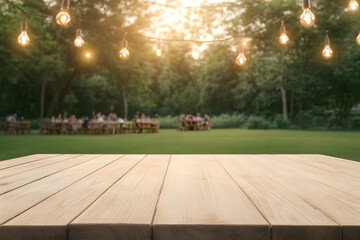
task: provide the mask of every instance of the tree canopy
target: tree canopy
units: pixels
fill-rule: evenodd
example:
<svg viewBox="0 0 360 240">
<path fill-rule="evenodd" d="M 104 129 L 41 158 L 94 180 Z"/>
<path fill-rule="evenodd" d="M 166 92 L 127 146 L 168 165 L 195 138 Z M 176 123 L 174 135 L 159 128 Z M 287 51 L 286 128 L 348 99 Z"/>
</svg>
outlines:
<svg viewBox="0 0 360 240">
<path fill-rule="evenodd" d="M 119 115 L 131 118 L 137 110 L 152 115 L 176 115 L 182 113 L 204 112 L 214 115 L 225 113 L 240 113 L 270 117 L 280 114 L 300 123 L 307 114 L 331 112 L 334 118 L 334 124 L 341 125 L 350 115 L 351 109 L 360 103 L 360 46 L 356 44 L 359 14 L 346 12 L 346 1 L 340 0 L 331 1 L 321 0 L 312 1 L 312 9 L 316 17 L 316 25 L 310 29 L 305 29 L 298 21 L 303 7 L 300 0 L 275 0 L 271 2 L 246 0 L 238 1 L 243 6 L 234 8 L 172 8 L 125 0 L 91 1 L 71 0 L 70 13 L 73 17 L 70 26 L 60 28 L 52 18 L 27 17 L 30 46 L 21 48 L 16 41 L 23 18 L 22 13 L 7 3 L 0 5 L 0 116 L 15 112 L 29 119 L 49 117 L 65 111 L 78 116 L 90 115 L 92 111 L 109 113 L 111 105 Z M 246 50 L 247 64 L 241 67 L 234 63 L 239 39 L 210 44 L 199 44 L 184 42 L 162 42 L 162 56 L 157 58 L 154 48 L 158 42 L 139 37 L 141 35 L 164 38 L 191 39 L 212 39 L 241 35 L 251 38 L 250 47 Z M 29 1 L 13 0 L 29 12 L 56 16 L 62 2 L 50 0 L 35 0 Z M 332 61 L 324 60 L 321 55 L 326 29 L 331 29 L 329 35 L 334 53 Z M 118 53 L 122 45 L 123 32 L 128 32 L 130 58 L 125 61 L 119 60 Z M 291 42 L 285 49 L 278 42 L 280 24 L 283 19 Z M 77 28 L 81 28 L 87 45 L 79 49 L 72 45 Z M 181 5 L 182 1 L 166 1 L 170 4 Z M 193 59 L 194 51 L 199 51 L 199 59 Z M 85 53 L 92 53 L 90 58 L 83 57 Z M 333 27 L 355 21 L 338 28 Z M 206 6 L 208 1 L 198 1 Z M 46 6 L 41 8 L 35 5 Z"/>
</svg>

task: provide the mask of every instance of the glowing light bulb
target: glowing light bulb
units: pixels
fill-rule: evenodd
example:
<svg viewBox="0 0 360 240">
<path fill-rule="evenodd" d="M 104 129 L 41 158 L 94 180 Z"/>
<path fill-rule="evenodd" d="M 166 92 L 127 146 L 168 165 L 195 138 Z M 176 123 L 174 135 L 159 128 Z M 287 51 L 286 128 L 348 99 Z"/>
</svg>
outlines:
<svg viewBox="0 0 360 240">
<path fill-rule="evenodd" d="M 239 66 L 243 66 L 246 62 L 247 60 L 244 54 L 245 53 L 240 52 L 235 61 L 235 63 L 239 65 Z"/>
<path fill-rule="evenodd" d="M 27 33 L 27 25 L 25 21 L 24 21 L 21 26 L 21 33 L 18 38 L 18 44 L 23 47 L 25 47 L 29 45 L 30 41 L 30 40 Z"/>
<path fill-rule="evenodd" d="M 119 57 L 123 60 L 125 60 L 129 58 L 130 54 L 127 48 L 125 47 L 121 49 L 119 53 Z"/>
<path fill-rule="evenodd" d="M 360 46 L 360 30 L 359 33 L 356 39 L 356 41 Z"/>
<path fill-rule="evenodd" d="M 279 39 L 281 44 L 284 45 L 286 45 L 288 43 L 289 39 L 286 33 L 283 33 L 281 34 Z"/>
<path fill-rule="evenodd" d="M 61 10 L 57 15 L 56 17 L 56 21 L 58 25 L 65 26 L 71 21 L 71 18 L 69 14 L 68 15 L 69 3 L 70 5 L 69 0 L 63 0 Z"/>
<path fill-rule="evenodd" d="M 156 55 L 160 57 L 162 53 L 161 50 L 162 49 L 156 49 Z"/>
<path fill-rule="evenodd" d="M 286 33 L 285 24 L 284 26 L 284 22 L 283 20 L 281 26 L 280 30 L 281 34 L 279 38 L 279 40 L 282 45 L 286 45 L 288 43 L 289 39 Z"/>
<path fill-rule="evenodd" d="M 81 31 L 79 28 L 76 32 L 76 37 L 74 41 L 74 45 L 77 47 L 81 47 L 83 46 L 85 42 L 81 36 Z"/>
<path fill-rule="evenodd" d="M 359 6 L 359 4 L 356 0 L 352 0 L 349 2 L 348 9 L 348 10 L 353 12 L 358 10 Z"/>
<path fill-rule="evenodd" d="M 162 54 L 162 53 L 160 41 L 158 41 L 156 49 L 156 54 L 159 58 Z"/>
<path fill-rule="evenodd" d="M 328 33 L 326 33 L 325 44 L 325 46 L 322 52 L 323 57 L 326 59 L 331 59 L 333 56 L 333 51 L 330 46 L 330 40 L 328 36 Z"/>
<path fill-rule="evenodd" d="M 87 52 L 85 55 L 85 57 L 89 59 L 90 57 L 91 59 L 91 53 Z"/>
<path fill-rule="evenodd" d="M 326 59 L 331 59 L 333 55 L 333 51 L 330 47 L 330 45 L 326 45 L 322 53 L 323 57 Z"/>
<path fill-rule="evenodd" d="M 65 26 L 71 21 L 71 18 L 67 11 L 63 10 L 60 10 L 62 11 L 56 16 L 56 21 L 58 25 Z"/>
<path fill-rule="evenodd" d="M 130 54 L 129 50 L 127 49 L 128 41 L 127 42 L 126 37 L 127 33 L 125 31 L 123 42 L 123 47 L 119 52 L 119 57 L 123 60 L 125 60 L 129 58 Z"/>
<path fill-rule="evenodd" d="M 301 16 L 300 15 L 300 20 L 301 24 L 305 27 L 312 27 L 314 25 L 315 21 L 315 15 L 311 12 L 310 8 L 305 8 Z"/>
</svg>

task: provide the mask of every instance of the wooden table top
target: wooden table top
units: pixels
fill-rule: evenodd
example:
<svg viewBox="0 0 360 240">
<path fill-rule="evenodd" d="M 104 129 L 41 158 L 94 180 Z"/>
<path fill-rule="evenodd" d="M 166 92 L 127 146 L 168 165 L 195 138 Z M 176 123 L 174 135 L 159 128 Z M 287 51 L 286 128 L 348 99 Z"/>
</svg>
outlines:
<svg viewBox="0 0 360 240">
<path fill-rule="evenodd" d="M 167 240 L 239 240 L 243 239 L 260 240 L 304 240 L 308 239 L 345 240 L 360 240 L 360 163 L 322 155 L 79 155 L 38 154 L 0 162 L 0 239 L 74 239 Z"/>
</svg>

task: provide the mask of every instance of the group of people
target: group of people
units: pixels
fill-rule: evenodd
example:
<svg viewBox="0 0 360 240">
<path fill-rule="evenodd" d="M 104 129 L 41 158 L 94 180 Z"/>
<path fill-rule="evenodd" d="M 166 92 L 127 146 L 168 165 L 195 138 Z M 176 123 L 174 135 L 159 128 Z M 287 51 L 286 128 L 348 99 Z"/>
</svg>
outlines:
<svg viewBox="0 0 360 240">
<path fill-rule="evenodd" d="M 145 113 L 141 113 L 141 115 L 139 111 L 135 113 L 134 124 L 137 128 L 142 129 L 144 125 L 148 125 L 152 126 L 155 130 L 155 132 L 159 132 L 160 124 L 157 120 L 156 122 L 155 120 L 150 118 L 150 116 L 146 116 L 146 114 Z"/>
<path fill-rule="evenodd" d="M 54 123 L 80 123 L 82 124 L 82 128 L 86 128 L 85 129 L 89 127 L 89 122 L 100 123 L 107 122 L 113 122 L 124 123 L 125 121 L 123 118 L 119 117 L 114 113 L 110 113 L 107 117 L 106 115 L 100 112 L 96 113 L 94 112 L 93 111 L 91 121 L 88 116 L 86 116 L 82 118 L 77 119 L 74 114 L 69 117 L 67 117 L 67 113 L 65 111 L 64 116 L 63 118 L 61 114 L 59 114 L 57 118 L 54 116 L 51 117 L 51 122 Z"/>
<path fill-rule="evenodd" d="M 202 118 L 200 113 L 196 113 L 198 114 L 195 116 L 188 114 L 185 117 L 185 114 L 181 114 L 179 117 L 178 124 L 179 129 L 182 130 L 210 130 L 211 128 L 211 121 L 209 115 L 205 113 L 203 117 Z"/>
</svg>

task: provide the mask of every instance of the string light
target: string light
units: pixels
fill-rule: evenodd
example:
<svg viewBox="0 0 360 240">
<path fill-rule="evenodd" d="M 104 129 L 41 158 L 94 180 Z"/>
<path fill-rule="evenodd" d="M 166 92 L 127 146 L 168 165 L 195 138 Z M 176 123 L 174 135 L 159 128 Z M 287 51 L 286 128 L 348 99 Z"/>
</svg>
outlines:
<svg viewBox="0 0 360 240">
<path fill-rule="evenodd" d="M 156 54 L 159 58 L 162 54 L 161 45 L 159 40 L 157 43 Z"/>
<path fill-rule="evenodd" d="M 359 7 L 359 3 L 355 0 L 351 0 L 348 5 L 348 10 L 352 12 L 353 12 L 357 11 Z"/>
<path fill-rule="evenodd" d="M 333 51 L 330 46 L 330 40 L 328 36 L 328 32 L 326 32 L 325 42 L 325 46 L 322 52 L 323 57 L 326 59 L 331 59 L 333 56 Z"/>
<path fill-rule="evenodd" d="M 18 42 L 20 46 L 25 47 L 29 45 L 30 41 L 30 40 L 27 33 L 27 24 L 24 18 L 24 20 L 21 25 L 21 33 L 18 38 Z"/>
<path fill-rule="evenodd" d="M 280 30 L 281 34 L 279 38 L 279 40 L 282 45 L 286 45 L 288 43 L 289 39 L 286 33 L 285 24 L 284 26 L 284 22 L 283 20 L 280 28 Z"/>
<path fill-rule="evenodd" d="M 83 46 L 85 42 L 81 36 L 81 32 L 82 33 L 80 29 L 77 29 L 76 33 L 76 37 L 74 41 L 74 45 L 77 47 L 81 47 Z"/>
<path fill-rule="evenodd" d="M 300 21 L 303 26 L 306 27 L 312 27 L 314 25 L 315 21 L 315 15 L 311 12 L 310 7 L 310 0 L 303 0 L 303 8 L 304 8 L 303 12 L 300 17 Z"/>
<path fill-rule="evenodd" d="M 242 66 L 246 64 L 247 60 L 244 53 L 244 48 L 246 47 L 247 43 L 247 42 L 242 40 L 239 46 L 240 46 L 239 49 L 239 53 L 235 61 L 236 64 L 240 66 Z"/>
<path fill-rule="evenodd" d="M 119 57 L 123 60 L 125 60 L 129 58 L 130 54 L 129 50 L 127 49 L 128 41 L 126 39 L 127 32 L 126 34 L 125 32 L 124 36 L 122 49 L 119 52 Z"/>
<path fill-rule="evenodd" d="M 57 14 L 56 19 L 57 24 L 62 26 L 66 26 L 71 20 L 71 18 L 68 12 L 69 8 L 69 4 L 70 4 L 69 0 L 63 0 L 62 3 L 61 11 Z"/>
<path fill-rule="evenodd" d="M 191 39 L 161 39 L 140 34 L 132 34 L 135 36 L 140 38 L 158 40 L 158 45 L 156 51 L 157 56 L 161 56 L 162 52 L 160 44 L 160 40 L 173 42 L 192 42 L 200 44 L 201 43 L 211 43 L 222 42 L 244 36 L 232 36 L 227 38 L 203 41 Z M 310 0 L 303 0 L 304 10 L 300 18 L 301 24 L 306 27 L 312 27 L 315 23 L 315 17 L 310 8 Z M 62 4 L 61 11 L 56 17 L 56 22 L 60 25 L 65 26 L 72 20 L 68 12 L 70 3 L 69 0 L 63 0 Z M 329 30 L 333 30 L 358 21 L 359 20 L 354 20 L 329 29 L 326 33 L 325 44 L 322 54 L 325 59 L 331 59 L 333 56 L 333 51 L 330 46 L 330 41 L 328 35 Z M 27 31 L 27 25 L 24 18 L 24 21 L 21 26 L 21 33 L 18 39 L 18 44 L 24 47 L 29 46 L 30 40 Z M 247 47 L 247 42 L 242 39 L 241 49 L 235 61 L 239 65 L 244 65 L 247 61 L 244 52 L 244 48 Z M 125 34 L 123 42 L 123 47 L 119 52 L 119 57 L 124 60 L 129 59 L 130 53 L 127 47 L 126 32 Z M 8 3 L 19 10 L 26 15 L 30 15 L 44 18 L 48 18 L 49 16 L 29 12 L 9 0 L 4 0 Z M 279 40 L 281 44 L 285 45 L 290 41 L 286 33 L 284 22 L 282 20 L 281 33 Z M 77 30 L 77 35 L 74 41 L 74 46 L 81 47 L 85 43 L 81 36 L 81 30 Z M 348 7 L 349 11 L 354 11 L 358 9 L 360 4 L 355 0 L 350 0 Z M 237 5 L 221 6 L 195 6 L 193 7 L 210 8 L 218 8 L 220 7 L 224 9 L 230 7 L 238 7 L 242 5 L 236 4 Z M 106 25 L 87 21 L 78 18 L 79 21 L 100 26 L 108 27 Z M 360 31 L 355 41 L 360 45 Z M 32 3 L 30 0 L 25 0 L 38 7 L 46 8 L 37 4 Z M 91 54 L 86 54 L 87 59 L 91 57 Z M 261 1 L 269 2 L 272 0 L 258 0 Z M 118 28 L 112 28 L 114 29 L 121 32 Z M 199 57 L 199 51 L 195 54 Z M 265 29 L 261 29 L 255 32 L 262 31 Z M 175 5 L 170 7 L 176 7 Z"/>
</svg>

